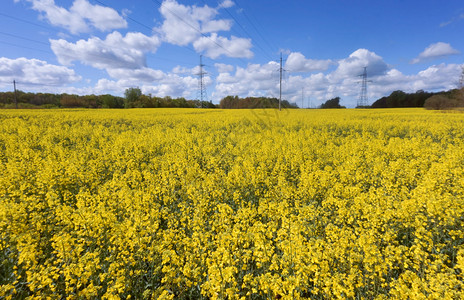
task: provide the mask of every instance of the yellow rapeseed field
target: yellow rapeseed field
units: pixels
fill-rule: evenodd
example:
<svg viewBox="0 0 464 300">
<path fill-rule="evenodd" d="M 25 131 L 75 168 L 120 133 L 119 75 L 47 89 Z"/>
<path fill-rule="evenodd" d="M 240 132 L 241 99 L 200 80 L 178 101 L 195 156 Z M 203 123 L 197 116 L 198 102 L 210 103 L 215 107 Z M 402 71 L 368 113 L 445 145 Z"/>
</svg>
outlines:
<svg viewBox="0 0 464 300">
<path fill-rule="evenodd" d="M 130 299 L 462 299 L 464 294 L 464 114 L 435 112 L 417 109 L 363 110 L 247 110 L 145 109 L 141 110 L 80 110 L 0 111 L 0 299 Z"/>
</svg>

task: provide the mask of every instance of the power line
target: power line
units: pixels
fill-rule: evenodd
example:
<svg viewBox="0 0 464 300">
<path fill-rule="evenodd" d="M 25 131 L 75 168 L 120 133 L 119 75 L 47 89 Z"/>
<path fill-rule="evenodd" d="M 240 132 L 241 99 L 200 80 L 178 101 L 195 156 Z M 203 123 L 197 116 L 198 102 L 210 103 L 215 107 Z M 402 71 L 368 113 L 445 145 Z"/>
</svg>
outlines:
<svg viewBox="0 0 464 300">
<path fill-rule="evenodd" d="M 227 13 L 238 25 L 244 32 L 249 38 L 253 40 L 252 36 L 249 33 L 242 25 L 231 13 L 226 7 L 223 7 L 223 8 Z M 267 57 L 271 60 L 272 60 L 272 58 L 260 44 L 256 42 L 256 44 Z M 204 0 L 202 1 L 205 2 Z"/>
<path fill-rule="evenodd" d="M 8 45 L 30 50 L 43 52 L 45 53 L 52 54 L 52 52 L 48 51 L 35 48 L 33 48 L 29 47 L 16 44 L 2 41 L 0 41 L 0 43 Z"/>
<path fill-rule="evenodd" d="M 0 12 L 0 15 L 6 17 L 25 23 L 26 23 L 39 27 L 50 30 L 51 28 L 48 26 L 46 26 L 33 22 L 19 18 L 5 14 Z"/>
<path fill-rule="evenodd" d="M 253 21 L 249 18 L 246 12 L 243 8 L 238 2 L 239 1 L 235 0 L 234 1 L 237 5 L 242 10 L 243 14 L 248 21 L 264 42 L 268 45 L 271 50 L 271 54 L 273 49 L 277 49 L 274 45 L 270 45 L 272 44 L 261 34 L 260 30 L 258 30 L 257 25 L 256 27 Z M 259 22 L 258 23 L 259 25 Z"/>
<path fill-rule="evenodd" d="M 24 37 L 13 34 L 2 32 L 0 30 L 0 34 L 1 34 L 12 37 L 25 40 L 32 42 L 33 42 L 49 46 L 49 43 L 44 43 L 46 42 L 39 41 Z"/>
</svg>

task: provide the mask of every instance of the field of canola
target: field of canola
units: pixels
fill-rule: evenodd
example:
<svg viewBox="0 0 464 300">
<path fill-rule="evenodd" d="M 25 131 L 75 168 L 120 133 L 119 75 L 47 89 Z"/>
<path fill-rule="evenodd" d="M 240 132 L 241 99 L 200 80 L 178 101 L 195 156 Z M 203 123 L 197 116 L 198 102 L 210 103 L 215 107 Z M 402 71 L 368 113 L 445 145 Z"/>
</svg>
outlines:
<svg viewBox="0 0 464 300">
<path fill-rule="evenodd" d="M 88 299 L 375 299 L 462 299 L 464 294 L 464 114 L 440 113 L 417 109 L 389 110 L 247 110 L 144 109 L 140 110 L 74 110 L 0 111 L 0 299 Z"/>
</svg>

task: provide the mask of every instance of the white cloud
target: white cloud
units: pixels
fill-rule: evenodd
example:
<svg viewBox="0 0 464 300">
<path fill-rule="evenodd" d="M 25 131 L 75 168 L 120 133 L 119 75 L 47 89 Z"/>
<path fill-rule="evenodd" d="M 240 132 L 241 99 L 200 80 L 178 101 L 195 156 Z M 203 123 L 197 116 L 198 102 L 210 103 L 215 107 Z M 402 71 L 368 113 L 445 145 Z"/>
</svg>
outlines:
<svg viewBox="0 0 464 300">
<path fill-rule="evenodd" d="M 414 90 L 420 90 L 418 89 L 429 90 L 446 90 L 451 89 L 456 87 L 456 84 L 462 71 L 461 66 L 456 64 L 445 64 L 443 63 L 438 65 L 434 65 L 420 72 L 415 76 L 413 77 L 414 83 Z"/>
<path fill-rule="evenodd" d="M 236 4 L 233 1 L 229 0 L 225 0 L 223 1 L 219 4 L 219 8 L 229 8 L 234 6 Z"/>
<path fill-rule="evenodd" d="M 220 63 L 215 63 L 214 65 L 217 69 L 219 73 L 227 73 L 231 72 L 235 69 L 233 65 L 231 65 Z"/>
<path fill-rule="evenodd" d="M 113 32 L 107 36 L 104 41 L 97 37 L 93 37 L 87 40 L 79 40 L 75 44 L 62 39 L 58 40 L 50 40 L 52 50 L 58 58 L 59 62 L 65 65 L 69 65 L 74 61 L 79 61 L 84 64 L 92 66 L 101 69 L 134 69 L 141 68 L 146 66 L 146 52 L 156 52 L 157 48 L 160 44 L 158 37 L 154 36 L 149 37 L 140 33 L 128 33 L 124 37 L 118 32 Z"/>
<path fill-rule="evenodd" d="M 174 0 L 165 0 L 160 7 L 160 12 L 165 20 L 158 30 L 162 35 L 164 40 L 170 43 L 183 46 L 192 43 L 204 34 L 222 31 L 229 31 L 232 25 L 231 21 L 226 19 L 218 20 L 214 20 L 218 13 L 217 10 L 206 5 L 202 7 L 192 6 L 186 6 L 178 3 Z"/>
<path fill-rule="evenodd" d="M 450 24 L 458 21 L 464 19 L 464 13 L 461 13 L 459 16 L 455 17 L 454 17 L 448 21 L 444 22 L 439 25 L 440 27 L 444 27 L 450 25 Z"/>
<path fill-rule="evenodd" d="M 22 85 L 32 85 L 59 86 L 77 82 L 81 80 L 81 77 L 75 74 L 75 71 L 63 66 L 53 65 L 41 60 L 23 58 L 11 59 L 3 57 L 0 57 L 0 77 L 1 81 L 9 82 L 18 81 Z"/>
<path fill-rule="evenodd" d="M 419 56 L 411 61 L 412 64 L 416 64 L 422 62 L 426 60 L 434 59 L 447 56 L 452 55 L 460 54 L 460 52 L 452 47 L 449 43 L 438 42 L 428 46 L 424 51 L 419 54 Z"/>
<path fill-rule="evenodd" d="M 173 74 L 167 74 L 165 78 L 156 84 L 142 86 L 142 90 L 144 90 L 157 96 L 163 97 L 167 96 L 176 97 L 184 97 L 192 99 L 195 98 L 195 94 L 197 90 L 198 86 L 198 78 L 190 76 L 182 77 Z M 212 81 L 210 77 L 206 76 L 204 79 L 204 83 L 208 86 L 210 85 Z"/>
<path fill-rule="evenodd" d="M 320 71 L 324 71 L 328 69 L 331 64 L 333 64 L 333 60 L 318 60 L 306 59 L 302 53 L 296 52 L 292 52 L 287 58 L 285 66 L 285 70 L 286 69 L 291 72 L 305 72 Z"/>
<path fill-rule="evenodd" d="M 235 73 L 236 74 L 224 73 L 220 73 L 216 79 L 216 85 L 214 94 L 215 98 L 220 99 L 228 95 L 235 95 L 246 96 L 252 93 L 255 95 L 263 95 L 267 96 L 274 95 L 274 96 L 278 94 L 278 71 L 279 65 L 275 62 L 271 62 L 262 65 L 258 64 L 250 64 L 245 68 L 237 67 Z"/>
<path fill-rule="evenodd" d="M 331 74 L 331 78 L 336 81 L 342 78 L 354 78 L 358 76 L 363 73 L 364 67 L 367 67 L 368 77 L 377 76 L 385 74 L 389 68 L 387 64 L 383 61 L 382 57 L 378 56 L 377 54 L 366 49 L 359 49 L 349 55 L 349 57 L 338 61 L 338 66 L 336 70 Z"/>
<path fill-rule="evenodd" d="M 139 69 L 113 69 L 111 68 L 107 70 L 108 74 L 113 78 L 136 82 L 148 82 L 148 83 L 161 80 L 165 77 L 165 73 L 159 70 L 152 69 L 150 68 L 144 67 Z"/>
<path fill-rule="evenodd" d="M 199 73 L 199 67 L 197 66 L 193 68 L 189 68 L 183 67 L 178 65 L 172 69 L 172 73 L 177 74 L 188 74 L 193 75 Z"/>
<path fill-rule="evenodd" d="M 158 72 L 161 77 L 155 81 L 149 82 L 141 82 L 136 78 L 132 77 L 116 80 L 101 79 L 95 86 L 87 88 L 87 90 L 91 90 L 98 94 L 105 93 L 109 93 L 122 95 L 125 89 L 136 86 L 140 87 L 144 94 L 151 94 L 154 96 L 163 97 L 167 96 L 174 97 L 185 97 L 190 99 L 194 98 L 192 90 L 194 94 L 198 86 L 198 79 L 191 76 L 187 76 L 183 77 L 173 73 L 168 74 L 155 70 L 151 71 Z M 205 84 L 210 85 L 212 81 L 210 77 L 205 77 Z"/>
<path fill-rule="evenodd" d="M 224 37 L 219 37 L 216 33 L 212 33 L 208 38 L 203 36 L 193 43 L 194 48 L 199 52 L 204 52 L 206 56 L 215 59 L 222 55 L 239 58 L 250 58 L 253 56 L 253 52 L 250 49 L 252 46 L 250 39 L 240 38 L 233 36 L 229 39 Z"/>
<path fill-rule="evenodd" d="M 54 0 L 26 0 L 32 3 L 32 8 L 44 14 L 41 16 L 47 20 L 53 25 L 65 28 L 73 34 L 76 34 L 84 32 L 90 32 L 91 27 L 95 28 L 101 31 L 108 31 L 114 29 L 127 27 L 127 22 L 119 15 L 117 11 L 111 8 L 98 5 L 93 5 L 86 0 L 75 0 L 69 10 L 65 8 L 56 5 Z"/>
<path fill-rule="evenodd" d="M 157 30 L 162 37 L 163 41 L 177 45 L 186 46 L 192 43 L 196 51 L 202 52 L 207 56 L 214 59 L 222 55 L 233 57 L 244 57 L 249 58 L 253 56 L 251 49 L 252 44 L 250 39 L 241 38 L 232 36 L 230 38 L 217 35 L 221 31 L 230 31 L 232 25 L 232 21 L 227 19 L 215 19 L 219 13 L 218 9 L 210 7 L 206 5 L 201 7 L 183 5 L 174 0 L 165 0 L 160 7 L 160 12 L 164 19 L 163 23 Z M 234 3 L 231 1 L 225 1 L 218 7 L 230 7 Z"/>
</svg>

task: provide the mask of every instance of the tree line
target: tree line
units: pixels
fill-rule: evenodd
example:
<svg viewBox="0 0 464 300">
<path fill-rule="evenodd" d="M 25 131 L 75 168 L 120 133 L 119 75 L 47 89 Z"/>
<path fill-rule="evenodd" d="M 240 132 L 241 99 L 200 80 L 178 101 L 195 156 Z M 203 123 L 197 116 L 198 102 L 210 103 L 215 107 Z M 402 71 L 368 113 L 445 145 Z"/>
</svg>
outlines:
<svg viewBox="0 0 464 300">
<path fill-rule="evenodd" d="M 20 108 L 222 108 L 226 109 L 233 108 L 279 108 L 279 99 L 275 98 L 261 97 L 250 97 L 240 98 L 237 96 L 226 96 L 221 100 L 219 105 L 214 104 L 210 101 L 188 100 L 182 97 L 174 98 L 168 96 L 164 97 L 160 97 L 143 94 L 140 88 L 129 88 L 125 90 L 124 97 L 113 96 L 109 94 L 101 95 L 86 95 L 82 96 L 73 94 L 31 93 L 27 93 L 22 91 L 12 92 L 0 92 L 0 108 L 15 108 L 16 104 Z M 282 108 L 298 108 L 296 104 L 289 103 L 286 99 L 281 102 Z"/>
<path fill-rule="evenodd" d="M 219 107 L 223 109 L 242 109 L 265 108 L 279 108 L 279 99 L 275 98 L 263 97 L 249 97 L 241 98 L 237 96 L 226 96 L 219 102 Z M 281 100 L 281 108 L 298 108 L 297 105 L 286 100 Z"/>
<path fill-rule="evenodd" d="M 73 94 L 31 93 L 27 93 L 22 91 L 12 92 L 0 92 L 0 108 L 15 108 L 17 103 L 18 108 L 143 108 L 172 107 L 194 108 L 198 107 L 211 108 L 216 108 L 216 105 L 208 101 L 192 100 L 188 100 L 182 97 L 176 98 L 172 98 L 168 96 L 164 97 L 160 97 L 148 95 L 144 95 L 139 88 L 130 88 L 125 91 L 125 97 L 114 96 L 109 94 L 101 95 L 77 95 Z"/>
<path fill-rule="evenodd" d="M 421 90 L 417 91 L 414 93 L 406 93 L 402 91 L 394 91 L 389 96 L 380 98 L 372 104 L 371 108 L 386 108 L 409 107 L 423 107 L 427 109 L 451 109 L 459 107 L 464 107 L 464 88 L 459 89 L 454 89 L 447 91 L 443 91 L 434 93 Z"/>
<path fill-rule="evenodd" d="M 174 108 L 211 108 L 234 109 L 273 108 L 279 108 L 279 99 L 272 97 L 249 97 L 227 96 L 220 100 L 218 106 L 209 101 L 189 100 L 182 97 L 177 98 L 152 96 L 143 94 L 139 88 L 130 88 L 125 90 L 124 97 L 114 96 L 109 94 L 101 95 L 85 95 L 41 93 L 27 93 L 22 91 L 12 92 L 0 92 L 0 108 L 15 108 L 16 104 L 20 108 L 161 108 L 165 107 Z M 464 107 L 464 88 L 434 93 L 420 90 L 414 93 L 408 93 L 398 90 L 393 92 L 388 96 L 380 98 L 366 108 L 390 108 L 413 107 L 424 107 L 428 109 L 452 109 Z M 340 104 L 340 97 L 335 97 L 320 105 L 319 108 L 346 108 Z M 299 108 L 296 104 L 282 99 L 281 108 Z"/>
</svg>

